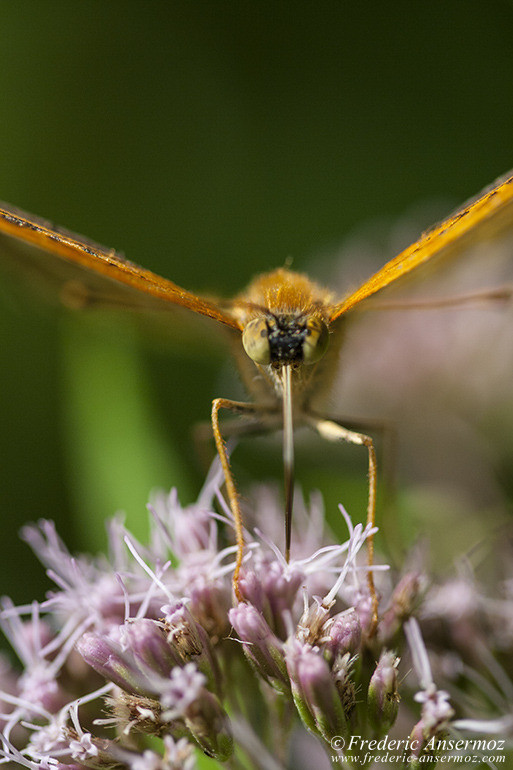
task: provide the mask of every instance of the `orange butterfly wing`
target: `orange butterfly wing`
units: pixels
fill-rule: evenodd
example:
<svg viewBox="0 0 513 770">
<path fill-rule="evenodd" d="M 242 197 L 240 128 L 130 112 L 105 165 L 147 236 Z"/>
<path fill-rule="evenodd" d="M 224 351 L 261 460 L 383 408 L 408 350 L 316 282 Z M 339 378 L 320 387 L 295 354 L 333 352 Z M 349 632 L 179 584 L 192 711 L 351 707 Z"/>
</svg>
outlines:
<svg viewBox="0 0 513 770">
<path fill-rule="evenodd" d="M 198 296 L 125 259 L 115 252 L 33 216 L 4 205 L 0 210 L 0 252 L 3 262 L 15 267 L 17 272 L 24 272 L 53 285 L 65 303 L 75 305 L 121 306 L 126 308 L 166 310 L 179 305 L 240 331 L 241 325 L 235 314 L 230 312 L 230 303 L 221 303 Z M 330 322 L 335 320 L 378 292 L 434 258 L 446 257 L 461 249 L 466 240 L 495 235 L 504 227 L 511 227 L 513 220 L 513 176 L 510 172 L 446 220 L 430 229 L 416 242 L 390 261 L 354 292 L 330 307 Z M 49 254 L 58 259 L 48 259 Z"/>
<path fill-rule="evenodd" d="M 2 261 L 7 267 L 50 285 L 59 292 L 61 298 L 65 304 L 83 306 L 94 305 L 127 307 L 133 309 L 165 310 L 177 305 L 214 319 L 232 328 L 241 329 L 238 321 L 215 302 L 198 296 L 155 274 L 125 259 L 113 250 L 109 250 L 83 237 L 52 225 L 46 221 L 0 203 L 0 252 Z M 49 254 L 58 259 L 49 259 Z"/>
<path fill-rule="evenodd" d="M 513 227 L 513 173 L 511 172 L 499 179 L 478 196 L 467 203 L 446 220 L 430 229 L 417 241 L 386 264 L 354 292 L 331 308 L 330 321 L 335 320 L 398 279 L 412 271 L 419 266 L 435 258 L 450 256 L 462 247 L 467 239 L 475 239 L 497 235 L 505 227 Z"/>
</svg>

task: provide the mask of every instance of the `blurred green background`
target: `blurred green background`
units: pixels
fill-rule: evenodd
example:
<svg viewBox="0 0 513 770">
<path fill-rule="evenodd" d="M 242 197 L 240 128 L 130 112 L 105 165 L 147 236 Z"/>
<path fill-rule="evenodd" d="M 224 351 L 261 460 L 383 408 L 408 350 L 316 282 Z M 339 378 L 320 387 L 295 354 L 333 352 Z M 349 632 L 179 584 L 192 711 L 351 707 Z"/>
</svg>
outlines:
<svg viewBox="0 0 513 770">
<path fill-rule="evenodd" d="M 458 203 L 513 166 L 513 8 L 512 2 L 341 2 L 168 2 L 21 0 L 0 6 L 0 198 L 86 235 L 188 288 L 228 295 L 241 289 L 256 272 L 278 266 L 292 257 L 296 269 L 309 269 L 317 256 L 333 252 L 355 225 L 375 216 L 397 217 L 414 202 L 442 196 Z M 52 517 L 72 550 L 98 549 L 103 541 L 103 520 L 120 508 L 128 511 L 130 525 L 145 529 L 144 505 L 151 487 L 178 485 L 184 502 L 193 498 L 201 482 L 189 436 L 190 426 L 209 417 L 211 397 L 229 394 L 230 369 L 210 351 L 208 341 L 193 349 L 138 351 L 130 325 L 101 318 L 83 320 L 42 310 L 29 297 L 0 287 L 1 371 L 0 489 L 3 557 L 0 590 L 19 602 L 43 596 L 42 570 L 18 537 L 19 526 L 29 520 Z"/>
</svg>

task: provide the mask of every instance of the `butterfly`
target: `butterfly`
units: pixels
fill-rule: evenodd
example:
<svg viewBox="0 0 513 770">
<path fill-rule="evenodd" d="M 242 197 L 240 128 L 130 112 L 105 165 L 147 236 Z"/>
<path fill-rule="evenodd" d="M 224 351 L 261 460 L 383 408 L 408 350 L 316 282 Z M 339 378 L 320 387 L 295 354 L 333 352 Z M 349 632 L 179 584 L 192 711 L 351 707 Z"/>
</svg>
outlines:
<svg viewBox="0 0 513 770">
<path fill-rule="evenodd" d="M 53 289 L 64 305 L 74 308 L 111 307 L 168 312 L 178 307 L 210 319 L 213 326 L 222 327 L 230 340 L 243 383 L 253 400 L 246 402 L 217 398 L 212 403 L 211 419 L 214 438 L 224 475 L 235 527 L 237 555 L 232 584 L 237 600 L 244 601 L 239 582 L 244 552 L 244 530 L 237 488 L 231 471 L 226 442 L 226 437 L 283 429 L 283 461 L 285 488 L 285 557 L 290 557 L 294 480 L 294 428 L 306 424 L 330 441 L 342 441 L 365 447 L 368 458 L 367 524 L 373 530 L 375 522 L 377 471 L 375 446 L 370 436 L 348 428 L 325 415 L 318 406 L 319 396 L 331 387 L 343 340 L 344 321 L 355 313 L 378 306 L 384 288 L 400 283 L 419 268 L 454 258 L 478 238 L 494 239 L 513 225 L 513 173 L 504 176 L 430 230 L 345 297 L 312 281 L 306 275 L 282 268 L 257 276 L 243 292 L 229 301 L 199 296 L 133 263 L 116 253 L 48 222 L 5 205 L 0 208 L 0 260 L 7 269 L 26 273 L 31 280 Z M 421 300 L 409 306 L 458 305 L 480 300 L 508 299 L 513 292 L 506 286 L 428 302 Z M 378 601 L 370 568 L 367 580 L 373 606 L 373 618 L 377 621 Z M 222 409 L 244 418 L 222 426 L 218 417 Z M 368 565 L 373 563 L 373 537 L 368 538 Z"/>
</svg>

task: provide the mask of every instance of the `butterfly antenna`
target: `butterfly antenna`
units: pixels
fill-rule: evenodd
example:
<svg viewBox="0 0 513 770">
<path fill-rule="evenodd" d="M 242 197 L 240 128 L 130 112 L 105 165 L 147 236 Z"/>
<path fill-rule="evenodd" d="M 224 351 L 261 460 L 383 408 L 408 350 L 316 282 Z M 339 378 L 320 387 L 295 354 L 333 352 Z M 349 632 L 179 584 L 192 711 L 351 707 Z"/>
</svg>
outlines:
<svg viewBox="0 0 513 770">
<path fill-rule="evenodd" d="M 294 488 L 294 454 L 293 431 L 292 389 L 291 380 L 291 367 L 287 365 L 282 367 L 283 411 L 283 453 L 285 496 L 285 538 L 286 542 L 285 553 L 287 563 L 290 557 L 291 535 L 291 525 L 293 504 Z"/>
</svg>

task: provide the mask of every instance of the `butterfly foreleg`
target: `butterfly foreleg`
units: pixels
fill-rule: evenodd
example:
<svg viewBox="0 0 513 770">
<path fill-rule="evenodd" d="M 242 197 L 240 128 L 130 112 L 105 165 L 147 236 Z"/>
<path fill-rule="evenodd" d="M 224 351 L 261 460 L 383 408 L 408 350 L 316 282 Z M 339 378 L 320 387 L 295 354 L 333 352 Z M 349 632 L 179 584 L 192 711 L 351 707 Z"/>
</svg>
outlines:
<svg viewBox="0 0 513 770">
<path fill-rule="evenodd" d="M 371 433 L 374 439 L 378 460 L 377 464 L 380 470 L 380 497 L 385 511 L 392 507 L 397 495 L 397 484 L 398 438 L 397 427 L 393 420 L 385 418 L 369 418 L 329 414 L 322 417 L 355 432 L 367 434 Z M 320 418 L 322 415 L 315 415 Z"/>
<path fill-rule="evenodd" d="M 266 414 L 268 410 L 256 404 L 234 401 L 222 398 L 218 398 L 213 401 L 211 415 L 212 429 L 217 450 L 223 470 L 228 498 L 234 521 L 237 549 L 236 564 L 232 579 L 232 583 L 235 596 L 240 601 L 244 600 L 239 587 L 239 577 L 244 551 L 244 544 L 243 523 L 238 493 L 230 466 L 229 458 L 225 440 L 226 435 L 241 435 L 245 433 L 266 432 L 270 429 L 259 421 L 259 416 Z M 237 429 L 235 421 L 229 424 L 229 430 L 222 435 L 219 423 L 219 413 L 220 409 L 226 409 L 240 415 L 254 417 L 248 422 L 239 424 Z"/>
</svg>

